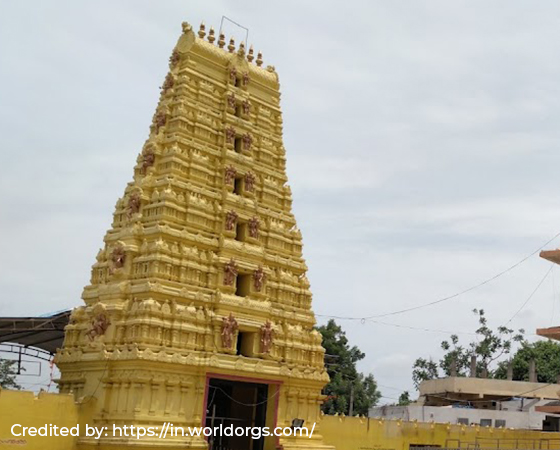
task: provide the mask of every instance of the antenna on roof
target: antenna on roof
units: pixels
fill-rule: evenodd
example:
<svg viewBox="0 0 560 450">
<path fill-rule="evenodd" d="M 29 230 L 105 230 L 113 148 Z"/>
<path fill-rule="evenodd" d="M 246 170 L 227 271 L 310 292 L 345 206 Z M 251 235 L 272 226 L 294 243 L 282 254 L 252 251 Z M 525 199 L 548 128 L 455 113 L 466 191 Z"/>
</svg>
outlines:
<svg viewBox="0 0 560 450">
<path fill-rule="evenodd" d="M 247 43 L 248 43 L 248 41 L 249 29 L 232 20 L 226 16 L 222 16 L 222 17 L 220 25 L 219 34 L 222 34 L 224 20 L 226 20 L 240 28 L 244 29 L 246 32 L 246 37 L 244 42 Z"/>
</svg>

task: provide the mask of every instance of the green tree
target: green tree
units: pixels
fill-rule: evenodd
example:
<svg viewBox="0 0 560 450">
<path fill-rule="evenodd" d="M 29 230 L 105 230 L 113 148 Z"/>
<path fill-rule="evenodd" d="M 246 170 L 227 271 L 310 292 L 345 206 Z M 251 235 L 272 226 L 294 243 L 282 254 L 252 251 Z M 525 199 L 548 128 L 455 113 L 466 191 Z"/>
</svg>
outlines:
<svg viewBox="0 0 560 450">
<path fill-rule="evenodd" d="M 515 343 L 524 343 L 524 330 L 520 329 L 516 331 L 505 326 L 499 326 L 495 331 L 488 326 L 488 322 L 483 309 L 474 309 L 473 314 L 477 317 L 478 327 L 475 331 L 476 338 L 466 345 L 461 344 L 458 336 L 453 334 L 449 339 L 441 342 L 440 346 L 444 353 L 441 359 L 437 362 L 430 358 L 418 358 L 413 365 L 412 379 L 417 389 L 422 381 L 438 378 L 443 375 L 450 376 L 454 371 L 457 376 L 467 376 L 470 369 L 470 359 L 473 354 L 477 359 L 477 375 L 480 376 L 485 371 L 488 377 L 494 377 L 494 369 L 497 373 L 501 366 L 499 362 L 504 356 L 510 354 Z M 496 364 L 497 368 L 493 369 Z"/>
<path fill-rule="evenodd" d="M 16 372 L 13 367 L 16 363 L 16 361 L 10 360 L 0 359 L 0 387 L 4 389 L 21 389 L 21 387 L 16 381 Z"/>
<path fill-rule="evenodd" d="M 401 406 L 405 406 L 410 404 L 411 402 L 410 395 L 408 391 L 405 391 L 401 393 L 398 400 L 398 405 Z"/>
<path fill-rule="evenodd" d="M 427 359 L 423 358 L 417 358 L 413 366 L 412 378 L 414 385 L 418 388 L 419 384 L 423 381 L 438 378 L 439 375 L 438 365 L 431 357 Z"/>
<path fill-rule="evenodd" d="M 529 380 L 529 362 L 534 359 L 536 364 L 537 378 L 538 382 L 545 383 L 556 383 L 558 375 L 560 374 L 560 344 L 549 340 L 543 340 L 532 343 L 524 342 L 511 359 L 513 374 L 513 379 L 525 381 Z M 506 379 L 507 375 L 508 361 L 501 361 L 495 373 L 495 378 Z"/>
<path fill-rule="evenodd" d="M 326 351 L 325 362 L 330 381 L 324 389 L 327 399 L 321 408 L 327 414 L 343 413 L 349 414 L 351 399 L 353 397 L 353 414 L 367 415 L 370 408 L 376 404 L 381 396 L 373 375 L 365 375 L 357 370 L 356 363 L 364 358 L 365 354 L 355 346 L 350 347 L 346 334 L 334 320 L 329 320 L 328 324 L 317 328 L 324 338 L 322 344 Z"/>
</svg>

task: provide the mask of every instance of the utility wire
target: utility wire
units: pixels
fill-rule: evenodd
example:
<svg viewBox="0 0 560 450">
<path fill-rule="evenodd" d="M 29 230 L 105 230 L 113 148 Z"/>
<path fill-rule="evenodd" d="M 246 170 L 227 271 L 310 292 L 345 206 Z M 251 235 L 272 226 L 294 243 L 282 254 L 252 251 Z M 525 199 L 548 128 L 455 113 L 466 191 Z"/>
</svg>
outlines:
<svg viewBox="0 0 560 450">
<path fill-rule="evenodd" d="M 476 333 L 470 332 L 462 332 L 445 330 L 437 329 L 433 329 L 422 327 L 417 327 L 399 324 L 380 321 L 373 320 L 369 320 L 369 322 L 382 325 L 408 329 L 416 331 L 431 332 L 447 334 L 452 335 L 450 334 L 463 335 L 476 335 Z"/>
<path fill-rule="evenodd" d="M 252 407 L 264 404 L 276 397 L 279 393 L 281 389 L 277 389 L 275 393 L 264 400 L 260 402 L 256 403 L 247 404 L 239 401 L 230 396 L 225 390 L 217 386 L 209 386 L 210 388 L 221 391 L 226 397 L 235 403 L 236 403 L 243 406 Z"/>
<path fill-rule="evenodd" d="M 506 269 L 487 279 L 477 284 L 455 294 L 433 301 L 407 308 L 386 313 L 373 315 L 362 317 L 337 316 L 331 315 L 325 315 L 317 314 L 316 317 L 333 318 L 331 319 L 360 321 L 364 322 L 372 319 L 379 318 L 406 313 L 431 306 L 451 300 L 481 287 L 493 281 L 509 272 L 522 264 L 560 236 L 560 231 L 537 249 L 514 264 Z"/>
<path fill-rule="evenodd" d="M 442 334 L 468 335 L 477 336 L 477 333 L 471 332 L 462 332 L 445 330 L 437 329 L 433 329 L 422 327 L 417 327 L 386 322 L 373 320 L 368 321 L 370 322 L 393 327 L 409 329 L 417 331 L 431 332 L 444 333 Z M 551 266 L 528 297 L 519 308 L 507 322 L 505 322 L 503 326 L 506 327 L 526 306 L 534 296 L 555 267 L 556 266 L 552 265 Z"/>
<path fill-rule="evenodd" d="M 377 382 L 376 381 L 376 385 L 379 387 L 380 387 L 393 390 L 400 392 L 410 391 L 407 388 L 407 390 L 399 388 L 386 385 L 381 384 Z"/>
<path fill-rule="evenodd" d="M 543 283 L 550 274 L 552 271 L 555 265 L 551 265 L 551 266 L 540 281 L 536 287 L 525 301 L 520 307 L 513 315 L 504 325 L 505 328 L 519 313 L 520 313 L 533 297 L 539 289 Z"/>
</svg>

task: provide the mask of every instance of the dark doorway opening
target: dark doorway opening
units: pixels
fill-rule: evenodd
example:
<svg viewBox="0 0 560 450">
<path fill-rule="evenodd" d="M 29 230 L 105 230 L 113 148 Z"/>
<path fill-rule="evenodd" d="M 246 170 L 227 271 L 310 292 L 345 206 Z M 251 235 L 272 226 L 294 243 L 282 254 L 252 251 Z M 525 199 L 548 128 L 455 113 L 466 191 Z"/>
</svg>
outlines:
<svg viewBox="0 0 560 450">
<path fill-rule="evenodd" d="M 237 278 L 235 295 L 242 297 L 247 297 L 250 293 L 251 279 L 251 275 L 247 274 L 238 274 Z"/>
<path fill-rule="evenodd" d="M 543 425 L 542 430 L 545 431 L 552 432 L 556 432 L 560 431 L 560 417 L 550 416 L 547 415 L 543 421 Z"/>
<path fill-rule="evenodd" d="M 225 379 L 211 378 L 209 381 L 206 411 L 206 426 L 214 429 L 222 425 L 222 435 L 210 436 L 209 441 L 209 450 L 264 450 L 264 436 L 254 440 L 251 435 L 236 436 L 235 432 L 226 434 L 226 427 L 231 428 L 234 432 L 237 427 L 245 428 L 250 427 L 265 427 L 267 420 L 267 403 L 269 386 L 265 384 L 234 381 Z"/>
</svg>

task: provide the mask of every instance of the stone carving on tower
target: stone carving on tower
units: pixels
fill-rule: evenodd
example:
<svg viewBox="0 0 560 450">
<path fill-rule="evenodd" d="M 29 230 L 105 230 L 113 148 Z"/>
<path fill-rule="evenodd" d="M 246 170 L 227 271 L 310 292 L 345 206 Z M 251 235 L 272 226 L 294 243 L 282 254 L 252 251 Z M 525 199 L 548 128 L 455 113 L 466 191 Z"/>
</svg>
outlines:
<svg viewBox="0 0 560 450">
<path fill-rule="evenodd" d="M 232 349 L 233 345 L 233 339 L 235 334 L 238 329 L 238 324 L 234 317 L 232 313 L 227 317 L 223 317 L 221 339 L 222 337 L 222 347 L 226 349 Z"/>
<path fill-rule="evenodd" d="M 294 418 L 304 419 L 306 426 L 320 421 L 321 390 L 328 380 L 320 334 L 316 330 L 305 261 L 302 255 L 302 240 L 292 210 L 292 198 L 286 174 L 278 75 L 273 66 L 264 67 L 262 54 L 240 48 L 220 34 L 216 43 L 215 30 L 194 32 L 189 24 L 183 24 L 183 32 L 169 59 L 169 71 L 164 80 L 146 142 L 138 156 L 132 177 L 115 207 L 112 223 L 91 271 L 91 281 L 82 292 L 83 304 L 74 310 L 56 361 L 61 373 L 59 384 L 62 393 L 73 393 L 78 401 L 87 403 L 88 423 L 94 426 L 131 425 L 160 426 L 169 421 L 180 427 L 203 427 L 207 410 L 209 378 L 258 380 L 267 384 L 270 407 L 267 415 L 281 427 L 290 426 Z M 77 447 L 103 449 L 127 448 L 138 442 L 109 434 L 99 439 L 80 435 Z M 158 438 L 145 437 L 141 444 L 158 448 L 208 448 L 206 438 L 167 438 L 164 445 Z M 313 439 L 279 439 L 274 445 L 290 448 L 326 448 L 316 427 Z"/>
<path fill-rule="evenodd" d="M 272 346 L 274 330 L 270 321 L 267 321 L 261 328 L 260 333 L 261 331 L 261 338 L 260 342 L 261 346 L 261 353 L 267 354 L 270 353 L 271 347 Z"/>
<path fill-rule="evenodd" d="M 95 338 L 103 336 L 111 323 L 108 317 L 105 306 L 101 303 L 97 303 L 94 309 L 94 316 L 91 322 L 91 327 L 86 334 L 89 339 L 93 341 Z"/>
</svg>

